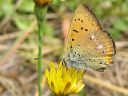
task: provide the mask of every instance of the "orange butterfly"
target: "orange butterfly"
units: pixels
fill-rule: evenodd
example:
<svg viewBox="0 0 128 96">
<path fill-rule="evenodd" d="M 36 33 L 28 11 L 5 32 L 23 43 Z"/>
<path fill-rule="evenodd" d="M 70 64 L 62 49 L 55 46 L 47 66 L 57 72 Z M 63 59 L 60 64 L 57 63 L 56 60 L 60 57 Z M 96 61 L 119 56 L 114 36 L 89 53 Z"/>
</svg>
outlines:
<svg viewBox="0 0 128 96">
<path fill-rule="evenodd" d="M 102 30 L 101 26 L 95 16 L 95 15 L 88 7 L 81 4 L 81 5 L 78 6 L 73 17 L 71 25 L 69 30 L 68 37 L 65 48 L 64 57 L 64 63 L 69 67 L 74 67 L 78 69 L 84 69 L 91 68 L 95 70 L 103 71 L 106 67 L 107 66 L 113 63 L 113 56 L 116 52 L 115 49 L 115 45 L 112 39 L 108 33 Z"/>
</svg>

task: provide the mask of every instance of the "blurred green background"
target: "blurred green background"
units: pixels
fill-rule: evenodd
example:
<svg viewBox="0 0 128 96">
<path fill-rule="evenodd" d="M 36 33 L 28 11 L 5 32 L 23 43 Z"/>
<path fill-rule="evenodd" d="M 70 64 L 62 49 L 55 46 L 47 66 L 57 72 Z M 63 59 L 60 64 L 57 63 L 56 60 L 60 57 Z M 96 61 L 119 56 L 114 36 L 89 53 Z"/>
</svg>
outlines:
<svg viewBox="0 0 128 96">
<path fill-rule="evenodd" d="M 117 54 L 115 57 L 115 64 L 106 71 L 102 73 L 93 71 L 86 73 L 94 78 L 98 78 L 109 82 L 117 86 L 128 90 L 128 59 L 127 61 L 128 55 L 128 0 L 54 0 L 49 6 L 48 11 L 45 22 L 43 34 L 44 34 L 43 38 L 43 54 L 42 52 L 43 60 L 43 71 L 48 66 L 50 61 L 57 61 L 61 56 L 63 52 L 64 40 L 66 38 L 71 19 L 76 7 L 81 3 L 89 6 L 93 11 L 95 13 L 103 28 L 105 30 L 109 32 L 116 43 L 117 48 Z M 34 59 L 37 58 L 37 30 L 36 19 L 34 15 L 34 5 L 33 0 L 0 0 L 0 59 L 0 96 L 36 96 L 37 88 L 37 74 L 36 76 L 37 68 L 36 69 L 37 60 Z M 128 96 L 128 94 L 124 94 L 99 85 L 95 86 L 94 82 L 89 83 L 87 79 L 86 87 L 80 92 L 79 96 Z M 42 84 L 43 86 L 43 96 L 47 96 L 51 93 L 47 86 L 45 79 Z M 3 60 L 5 60 L 4 62 L 3 64 Z"/>
</svg>

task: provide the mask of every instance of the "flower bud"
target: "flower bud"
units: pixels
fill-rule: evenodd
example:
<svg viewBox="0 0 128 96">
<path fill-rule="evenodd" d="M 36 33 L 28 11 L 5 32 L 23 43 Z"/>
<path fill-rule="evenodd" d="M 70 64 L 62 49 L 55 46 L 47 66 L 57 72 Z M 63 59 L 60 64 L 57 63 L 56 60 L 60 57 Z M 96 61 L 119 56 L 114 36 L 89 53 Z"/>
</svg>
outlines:
<svg viewBox="0 0 128 96">
<path fill-rule="evenodd" d="M 35 3 L 41 6 L 44 6 L 49 4 L 52 0 L 34 0 Z"/>
</svg>

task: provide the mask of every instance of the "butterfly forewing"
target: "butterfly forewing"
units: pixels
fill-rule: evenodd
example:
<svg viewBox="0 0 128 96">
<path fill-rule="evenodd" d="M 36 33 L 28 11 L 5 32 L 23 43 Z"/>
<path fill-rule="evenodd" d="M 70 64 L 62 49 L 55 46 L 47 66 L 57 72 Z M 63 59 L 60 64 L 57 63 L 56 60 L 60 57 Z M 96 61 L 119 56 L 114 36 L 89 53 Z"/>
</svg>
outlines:
<svg viewBox="0 0 128 96">
<path fill-rule="evenodd" d="M 97 69 L 105 67 L 107 65 L 112 63 L 112 57 L 115 52 L 114 44 L 112 40 L 108 34 L 109 33 L 105 33 L 107 32 L 102 31 L 101 27 L 94 14 L 89 8 L 83 5 L 79 5 L 77 8 L 73 17 L 71 25 L 69 30 L 68 37 L 67 41 L 64 55 L 64 59 L 67 65 L 70 66 L 77 67 L 75 68 L 85 69 L 89 67 L 94 68 L 92 69 Z"/>
<path fill-rule="evenodd" d="M 81 4 L 82 5 L 80 5 L 77 7 L 73 17 L 72 20 L 69 30 L 68 34 L 68 38 L 66 43 L 65 54 L 68 50 L 70 46 L 71 47 L 72 40 L 71 40 L 73 37 L 78 38 L 80 38 L 80 35 L 84 34 L 86 34 L 82 32 L 85 31 L 85 32 L 93 29 L 94 30 L 101 30 L 101 28 L 99 24 L 99 23 L 95 17 L 95 16 L 88 7 Z"/>
</svg>

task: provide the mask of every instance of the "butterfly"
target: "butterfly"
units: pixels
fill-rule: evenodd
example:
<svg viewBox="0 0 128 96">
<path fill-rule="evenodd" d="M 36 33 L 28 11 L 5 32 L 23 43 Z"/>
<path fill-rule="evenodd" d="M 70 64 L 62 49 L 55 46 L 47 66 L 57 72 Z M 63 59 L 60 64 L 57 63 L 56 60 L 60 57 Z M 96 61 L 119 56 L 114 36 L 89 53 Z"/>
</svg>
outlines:
<svg viewBox="0 0 128 96">
<path fill-rule="evenodd" d="M 115 48 L 115 44 L 110 36 L 111 35 L 102 29 L 100 24 L 95 16 L 95 15 L 87 6 L 80 4 L 76 9 L 76 10 L 72 19 L 72 21 L 69 29 L 67 41 L 66 41 L 64 54 L 63 58 L 63 62 L 69 67 L 74 67 L 78 69 L 83 69 L 85 70 L 89 68 L 96 70 L 101 71 L 105 70 L 107 66 L 113 63 L 113 57 L 116 52 Z"/>
</svg>

